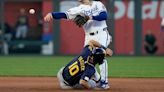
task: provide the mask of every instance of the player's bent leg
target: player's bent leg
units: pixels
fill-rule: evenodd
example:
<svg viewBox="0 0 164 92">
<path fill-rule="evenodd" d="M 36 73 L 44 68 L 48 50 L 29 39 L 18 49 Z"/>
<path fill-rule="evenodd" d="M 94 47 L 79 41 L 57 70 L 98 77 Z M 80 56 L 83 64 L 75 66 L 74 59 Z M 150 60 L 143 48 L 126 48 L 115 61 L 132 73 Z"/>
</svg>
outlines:
<svg viewBox="0 0 164 92">
<path fill-rule="evenodd" d="M 110 88 L 110 86 L 108 82 L 108 67 L 107 60 L 105 58 L 104 61 L 100 66 L 99 64 L 101 78 L 99 87 L 104 88 L 102 89 L 106 89 Z"/>
<path fill-rule="evenodd" d="M 107 61 L 105 58 L 103 64 L 99 65 L 100 72 L 101 78 L 100 85 L 99 86 L 105 89 L 108 89 L 110 87 L 108 81 L 108 66 Z M 101 44 L 106 47 L 108 47 L 108 45 L 112 42 L 112 38 L 108 32 L 109 31 L 105 31 L 101 32 L 101 34 L 99 36 L 99 40 L 100 44 Z M 102 36 L 103 35 L 105 36 Z"/>
<path fill-rule="evenodd" d="M 59 82 L 61 88 L 64 89 L 72 89 L 72 87 L 67 85 L 65 82 L 65 80 L 63 78 L 62 74 L 64 67 L 62 67 L 59 71 L 57 75 L 57 78 Z"/>
<path fill-rule="evenodd" d="M 94 69 L 96 70 L 94 76 L 90 79 L 92 79 L 96 82 L 98 82 L 96 83 L 100 82 L 101 77 L 96 68 Z"/>
<path fill-rule="evenodd" d="M 108 82 L 108 77 L 107 79 L 108 75 L 108 67 L 107 60 L 106 59 L 102 60 L 105 61 L 103 63 L 99 65 L 100 70 L 101 72 L 100 71 L 101 79 L 101 80 L 105 80 L 103 81 Z"/>
</svg>

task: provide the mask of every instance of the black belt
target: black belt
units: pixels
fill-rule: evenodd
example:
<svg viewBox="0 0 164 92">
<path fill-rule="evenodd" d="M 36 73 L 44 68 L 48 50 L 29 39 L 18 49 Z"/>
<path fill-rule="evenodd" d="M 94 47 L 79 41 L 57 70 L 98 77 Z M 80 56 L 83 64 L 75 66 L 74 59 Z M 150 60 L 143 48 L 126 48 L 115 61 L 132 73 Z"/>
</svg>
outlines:
<svg viewBox="0 0 164 92">
<path fill-rule="evenodd" d="M 98 31 L 90 33 L 89 34 L 93 36 L 94 35 L 98 34 Z"/>
<path fill-rule="evenodd" d="M 98 31 L 94 32 L 88 33 L 92 36 L 98 34 Z M 102 31 L 107 31 L 107 27 L 102 29 L 104 30 Z"/>
</svg>

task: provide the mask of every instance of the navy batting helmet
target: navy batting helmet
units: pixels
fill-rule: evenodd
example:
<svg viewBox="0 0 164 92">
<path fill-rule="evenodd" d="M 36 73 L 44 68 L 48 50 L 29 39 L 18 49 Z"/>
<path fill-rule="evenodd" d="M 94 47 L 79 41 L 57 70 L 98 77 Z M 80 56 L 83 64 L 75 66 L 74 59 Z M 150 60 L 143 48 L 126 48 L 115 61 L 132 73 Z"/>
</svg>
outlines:
<svg viewBox="0 0 164 92">
<path fill-rule="evenodd" d="M 103 60 L 105 56 L 105 50 L 102 48 L 97 48 L 92 51 L 93 60 L 94 64 L 98 64 L 96 63 L 101 64 L 103 63 Z"/>
</svg>

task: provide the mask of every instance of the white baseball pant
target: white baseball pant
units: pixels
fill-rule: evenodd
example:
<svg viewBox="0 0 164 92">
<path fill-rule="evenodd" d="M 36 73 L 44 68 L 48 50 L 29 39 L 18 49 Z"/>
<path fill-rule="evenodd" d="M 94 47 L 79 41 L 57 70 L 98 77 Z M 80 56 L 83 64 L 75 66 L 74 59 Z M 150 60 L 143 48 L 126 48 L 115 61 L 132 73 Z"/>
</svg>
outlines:
<svg viewBox="0 0 164 92">
<path fill-rule="evenodd" d="M 108 30 L 105 28 L 104 29 L 89 33 L 86 33 L 85 36 L 85 43 L 83 44 L 87 45 L 90 40 L 94 40 L 98 42 L 102 45 L 106 47 L 109 47 L 107 46 L 111 43 L 109 42 L 112 42 L 112 38 L 109 34 Z M 99 64 L 101 79 L 101 81 L 104 81 L 108 83 L 108 64 L 106 59 L 104 59 L 104 61 L 100 66 Z"/>
</svg>

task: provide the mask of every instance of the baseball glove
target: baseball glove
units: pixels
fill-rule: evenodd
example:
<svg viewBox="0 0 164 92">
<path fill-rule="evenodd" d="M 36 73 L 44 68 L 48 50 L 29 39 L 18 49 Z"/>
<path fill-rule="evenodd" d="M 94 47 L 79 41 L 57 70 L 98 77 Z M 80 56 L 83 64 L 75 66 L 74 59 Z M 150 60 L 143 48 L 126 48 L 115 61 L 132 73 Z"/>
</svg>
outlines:
<svg viewBox="0 0 164 92">
<path fill-rule="evenodd" d="M 85 16 L 77 15 L 73 21 L 74 21 L 77 26 L 81 27 L 89 20 L 89 16 Z"/>
</svg>

